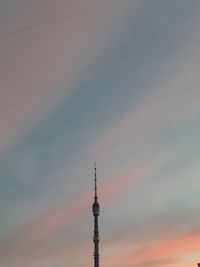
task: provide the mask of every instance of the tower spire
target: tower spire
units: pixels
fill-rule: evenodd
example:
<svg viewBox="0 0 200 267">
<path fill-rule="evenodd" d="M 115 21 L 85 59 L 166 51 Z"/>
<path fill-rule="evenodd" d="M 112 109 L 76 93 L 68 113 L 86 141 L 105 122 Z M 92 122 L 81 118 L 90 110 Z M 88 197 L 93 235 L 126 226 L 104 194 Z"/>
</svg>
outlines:
<svg viewBox="0 0 200 267">
<path fill-rule="evenodd" d="M 97 178 L 96 167 L 96 163 L 95 161 L 94 168 L 94 175 L 95 189 L 95 201 L 97 198 Z"/>
<path fill-rule="evenodd" d="M 94 201 L 92 208 L 94 219 L 94 234 L 93 238 L 94 246 L 94 267 L 99 267 L 99 235 L 98 222 L 98 218 L 100 210 L 99 204 L 97 198 L 97 175 L 96 168 L 96 164 L 95 162 L 94 169 L 94 180 L 95 184 Z"/>
</svg>

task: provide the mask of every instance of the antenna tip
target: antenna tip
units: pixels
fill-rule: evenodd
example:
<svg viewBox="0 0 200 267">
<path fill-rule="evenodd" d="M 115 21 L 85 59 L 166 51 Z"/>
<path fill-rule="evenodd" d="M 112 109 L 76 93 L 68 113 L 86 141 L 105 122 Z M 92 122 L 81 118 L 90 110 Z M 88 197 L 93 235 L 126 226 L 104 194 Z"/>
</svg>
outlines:
<svg viewBox="0 0 200 267">
<path fill-rule="evenodd" d="M 94 166 L 95 176 L 96 174 L 96 162 L 95 160 Z"/>
</svg>

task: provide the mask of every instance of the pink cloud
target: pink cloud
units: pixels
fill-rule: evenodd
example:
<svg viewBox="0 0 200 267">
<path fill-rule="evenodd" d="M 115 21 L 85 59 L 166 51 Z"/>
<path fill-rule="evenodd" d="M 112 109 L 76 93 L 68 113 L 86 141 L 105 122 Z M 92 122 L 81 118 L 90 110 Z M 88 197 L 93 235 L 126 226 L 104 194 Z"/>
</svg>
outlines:
<svg viewBox="0 0 200 267">
<path fill-rule="evenodd" d="M 155 266 L 159 266 L 159 264 L 156 265 L 156 261 L 159 262 L 163 261 L 162 266 L 170 266 L 177 267 L 182 266 L 189 267 L 195 264 L 192 260 L 185 260 L 185 257 L 191 254 L 198 252 L 199 250 L 200 235 L 199 232 L 192 232 L 194 233 L 184 235 L 173 239 L 151 242 L 146 245 L 139 248 L 131 251 L 131 245 L 129 251 L 131 252 L 126 252 L 119 255 L 113 255 L 111 259 L 106 260 L 105 265 L 110 267 L 115 266 L 117 267 L 122 265 L 127 266 L 143 266 L 142 263 L 148 263 L 148 266 L 152 267 Z M 166 262 L 164 265 L 164 260 Z"/>
<path fill-rule="evenodd" d="M 70 203 L 66 203 L 39 216 L 33 221 L 22 229 L 17 235 L 16 241 L 12 242 L 13 238 L 7 244 L 0 247 L 0 253 L 2 257 L 9 255 L 14 255 L 19 256 L 24 254 L 25 250 L 27 255 L 31 254 L 34 250 L 37 256 L 40 252 L 37 248 L 43 246 L 42 253 L 45 253 L 45 247 L 51 244 L 50 240 L 55 237 L 64 230 L 69 231 L 73 228 L 74 223 L 83 218 L 89 214 L 91 215 L 90 211 L 93 200 L 91 194 L 80 197 L 78 200 L 75 200 Z M 116 176 L 108 177 L 108 180 L 99 189 L 99 195 L 100 201 L 103 201 L 104 205 L 109 204 L 113 199 L 118 197 L 121 194 L 123 194 L 124 190 L 131 185 L 133 185 L 145 177 L 157 171 L 169 161 L 168 157 L 160 157 L 160 156 L 146 163 L 140 164 L 131 171 L 125 171 Z M 73 247 L 75 248 L 72 241 L 70 249 L 73 253 Z M 52 247 L 50 254 L 53 254 L 54 247 Z M 62 251 L 62 248 L 58 249 Z"/>
</svg>

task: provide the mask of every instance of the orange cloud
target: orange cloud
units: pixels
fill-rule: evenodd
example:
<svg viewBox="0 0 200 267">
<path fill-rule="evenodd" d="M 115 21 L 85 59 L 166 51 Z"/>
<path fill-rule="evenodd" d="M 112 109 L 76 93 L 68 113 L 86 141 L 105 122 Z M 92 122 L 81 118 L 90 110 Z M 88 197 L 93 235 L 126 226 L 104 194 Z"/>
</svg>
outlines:
<svg viewBox="0 0 200 267">
<path fill-rule="evenodd" d="M 125 266 L 147 266 L 151 267 L 156 266 L 171 266 L 176 267 L 183 266 L 187 267 L 194 266 L 193 260 L 186 260 L 186 257 L 189 255 L 199 251 L 200 236 L 200 232 L 195 232 L 184 236 L 178 237 L 174 239 L 168 240 L 157 241 L 153 243 L 150 243 L 138 249 L 133 250 L 127 253 L 123 253 L 120 255 L 113 255 L 113 257 L 105 262 L 105 266 L 115 266 L 117 267 L 122 265 Z"/>
</svg>

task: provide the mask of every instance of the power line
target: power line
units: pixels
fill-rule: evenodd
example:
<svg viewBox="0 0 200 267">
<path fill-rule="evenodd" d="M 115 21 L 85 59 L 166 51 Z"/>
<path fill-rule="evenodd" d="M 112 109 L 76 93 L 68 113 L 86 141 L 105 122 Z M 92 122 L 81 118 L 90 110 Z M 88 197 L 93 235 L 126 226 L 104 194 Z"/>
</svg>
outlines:
<svg viewBox="0 0 200 267">
<path fill-rule="evenodd" d="M 26 148 L 34 145 L 38 145 L 41 141 L 46 141 L 62 136 L 66 136 L 71 133 L 90 126 L 103 122 L 103 121 L 111 119 L 129 112 L 141 105 L 133 105 L 135 106 L 130 106 L 128 109 L 124 110 L 109 114 L 105 116 L 88 122 L 75 127 L 68 130 L 64 131 L 58 133 L 43 137 L 38 139 L 33 142 L 27 144 L 14 147 L 14 149 L 26 149 Z"/>
<path fill-rule="evenodd" d="M 110 6 L 114 3 L 120 2 L 122 0 L 108 0 L 110 1 L 103 4 L 83 9 L 73 12 L 69 14 L 66 14 L 62 16 L 51 19 L 38 23 L 32 25 L 26 26 L 20 29 L 13 31 L 0 34 L 0 39 L 4 37 L 8 37 L 12 35 L 27 31 L 32 30 L 32 29 L 41 27 L 46 25 L 51 24 L 64 20 L 66 20 L 71 17 L 80 15 L 80 14 L 89 12 L 90 11 L 97 10 L 101 8 L 105 8 Z M 0 106 L 0 112 L 12 108 L 17 105 L 25 101 L 27 97 L 26 96 L 31 97 L 36 95 L 41 92 L 41 89 L 40 88 L 35 90 L 30 94 L 27 93 L 25 96 L 19 97 L 19 98 L 6 104 Z"/>
<path fill-rule="evenodd" d="M 34 97 L 40 94 L 49 93 L 44 90 L 40 88 L 38 88 L 31 92 L 27 92 L 25 93 L 20 97 L 18 97 L 18 98 L 3 105 L 0 105 L 0 112 L 5 112 L 3 111 L 9 110 L 18 105 L 26 101 L 28 99 L 26 98 Z"/>
<path fill-rule="evenodd" d="M 108 7 L 115 2 L 119 2 L 121 0 L 109 0 L 111 1 L 104 3 L 106 4 L 99 5 L 92 7 L 81 9 L 77 11 L 58 17 L 56 17 L 52 19 L 46 20 L 39 23 L 34 24 L 26 26 L 23 27 L 14 31 L 7 32 L 0 34 L 0 38 L 8 37 L 16 34 L 31 30 L 37 28 L 39 28 L 46 25 L 56 23 L 60 21 L 66 20 L 71 17 L 81 15 L 79 14 L 87 13 L 91 11 L 98 10 L 99 8 L 103 8 Z"/>
<path fill-rule="evenodd" d="M 51 24 L 64 20 L 66 20 L 71 17 L 80 15 L 80 14 L 89 12 L 90 11 L 97 10 L 100 8 L 105 8 L 110 6 L 114 3 L 116 2 L 120 2 L 122 0 L 110 0 L 110 1 L 105 3 L 101 5 L 97 5 L 92 7 L 87 8 L 76 11 L 69 14 L 65 14 L 65 15 L 37 23 L 32 25 L 26 26 L 22 28 L 17 30 L 4 33 L 0 34 L 0 39 L 4 37 L 8 37 L 15 34 L 31 30 L 35 28 L 38 28 L 46 25 Z M 23 96 L 7 104 L 5 104 L 0 106 L 0 112 L 11 108 L 26 100 L 26 96 Z M 39 89 L 30 94 L 25 94 L 29 97 L 37 95 L 38 90 L 40 94 L 40 89 Z"/>
<path fill-rule="evenodd" d="M 60 166 L 42 173 L 38 175 L 25 179 L 6 185 L 0 187 L 0 191 L 11 188 L 12 187 L 31 181 L 35 181 L 39 180 L 43 177 L 48 175 L 49 174 L 54 173 L 60 170 L 70 166 L 78 164 L 80 162 L 93 157 L 97 155 L 101 154 L 105 152 L 116 148 L 129 142 L 134 138 L 138 136 L 140 136 L 147 132 L 140 132 L 135 135 L 125 138 L 119 142 L 106 147 L 93 153 L 89 154 L 84 156 L 79 159 L 66 163 Z M 163 124 L 164 128 L 168 126 L 171 123 L 175 124 L 186 114 L 188 114 L 188 110 L 185 112 L 184 112 L 177 117 L 176 120 L 170 120 L 164 123 Z M 190 110 L 190 113 L 197 109 L 196 108 Z M 154 131 L 153 129 L 152 132 Z"/>
<path fill-rule="evenodd" d="M 27 144 L 17 146 L 12 149 L 25 149 L 34 145 L 38 145 L 41 141 L 47 141 L 61 136 L 65 136 L 69 135 L 69 134 L 79 130 L 102 122 L 106 120 L 112 119 L 116 117 L 130 112 L 139 107 L 141 107 L 150 102 L 151 101 L 157 101 L 157 98 L 148 98 L 141 104 L 137 104 L 131 105 L 127 108 L 124 110 L 118 111 L 111 113 L 99 118 L 85 123 L 77 126 L 68 130 L 65 130 L 61 132 L 47 136 L 39 138 L 36 140 Z M 181 89 L 177 90 L 178 91 Z"/>
<path fill-rule="evenodd" d="M 131 140 L 133 137 L 129 137 L 116 144 L 111 145 L 93 153 L 86 155 L 79 159 L 75 160 L 71 162 L 66 163 L 60 166 L 42 173 L 43 174 L 38 174 L 40 175 L 29 177 L 31 178 L 21 180 L 15 183 L 10 184 L 0 187 L 0 191 L 4 189 L 6 189 L 15 186 L 31 181 L 35 181 L 43 177 L 48 175 L 49 174 L 53 173 L 70 166 L 75 165 L 80 162 L 93 157 L 97 155 L 107 151 L 124 144 Z M 137 136 L 133 136 L 135 137 Z"/>
</svg>

